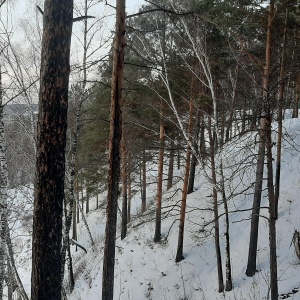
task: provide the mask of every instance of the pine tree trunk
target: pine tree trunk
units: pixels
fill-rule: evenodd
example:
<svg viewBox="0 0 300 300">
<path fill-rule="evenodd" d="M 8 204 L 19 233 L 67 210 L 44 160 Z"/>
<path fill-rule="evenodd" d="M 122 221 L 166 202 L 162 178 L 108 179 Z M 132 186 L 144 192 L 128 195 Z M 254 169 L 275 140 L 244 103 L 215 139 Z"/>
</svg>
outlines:
<svg viewBox="0 0 300 300">
<path fill-rule="evenodd" d="M 40 101 L 39 105 L 36 174 L 33 227 L 31 300 L 61 300 L 61 268 L 62 224 L 64 189 L 66 133 L 67 125 L 68 93 L 69 74 L 70 70 L 69 62 L 73 17 L 73 0 L 62 1 L 58 0 L 45 0 L 43 19 L 44 23 L 42 44 L 41 67 Z"/>
<path fill-rule="evenodd" d="M 116 19 L 113 66 L 111 105 L 110 130 L 109 149 L 109 162 L 108 185 L 107 208 L 107 216 L 105 236 L 104 256 L 103 261 L 102 288 L 102 299 L 109 300 L 113 300 L 114 278 L 115 252 L 115 248 L 117 217 L 120 171 L 120 159 L 122 128 L 122 96 L 123 82 L 124 52 L 126 44 L 125 41 L 125 0 L 117 0 L 116 7 Z"/>
<path fill-rule="evenodd" d="M 156 243 L 161 241 L 161 211 L 162 193 L 163 173 L 163 168 L 164 162 L 163 164 L 164 156 L 164 149 L 165 131 L 163 122 L 161 122 L 160 127 L 160 145 L 158 161 L 158 180 L 157 185 L 158 185 L 157 189 L 156 204 L 156 210 L 155 229 L 154 242 Z"/>
</svg>

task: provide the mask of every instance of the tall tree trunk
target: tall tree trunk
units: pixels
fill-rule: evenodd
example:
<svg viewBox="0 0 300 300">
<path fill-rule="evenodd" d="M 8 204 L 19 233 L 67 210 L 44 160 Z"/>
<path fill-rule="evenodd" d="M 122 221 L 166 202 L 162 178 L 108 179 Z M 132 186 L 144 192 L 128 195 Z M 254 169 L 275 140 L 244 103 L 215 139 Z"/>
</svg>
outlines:
<svg viewBox="0 0 300 300">
<path fill-rule="evenodd" d="M 286 43 L 287 37 L 286 33 L 287 31 L 287 27 L 288 9 L 286 8 L 285 24 L 284 31 L 282 50 L 280 70 L 280 86 L 278 100 L 278 123 L 277 146 L 276 164 L 275 185 L 275 217 L 277 220 L 278 216 L 278 207 L 280 188 L 280 181 L 281 161 L 281 157 L 282 137 L 282 133 L 283 111 L 284 92 L 285 84 L 284 75 L 285 69 L 284 71 L 286 52 Z"/>
<path fill-rule="evenodd" d="M 267 177 L 268 185 L 269 210 L 269 235 L 270 269 L 270 280 L 271 300 L 278 300 L 278 288 L 277 267 L 276 232 L 276 215 L 275 208 L 276 210 L 275 201 L 273 179 L 273 164 L 272 151 L 271 128 L 271 119 L 272 118 L 268 117 L 266 123 L 266 138 L 267 160 L 267 167 L 268 173 Z"/>
<path fill-rule="evenodd" d="M 299 104 L 300 92 L 300 72 L 298 72 L 296 79 L 296 85 L 295 98 L 293 106 L 293 109 L 292 118 L 298 118 L 298 113 L 299 109 L 298 108 Z"/>
<path fill-rule="evenodd" d="M 219 235 L 220 235 L 219 230 L 219 224 L 218 201 L 217 191 L 216 187 L 217 183 L 216 172 L 214 147 L 215 143 L 212 135 L 211 126 L 211 116 L 208 116 L 208 130 L 210 146 L 211 171 L 212 177 L 211 177 L 213 185 L 213 194 L 212 192 L 213 198 L 214 220 L 214 234 L 216 254 L 217 261 L 218 283 L 218 292 L 223 292 L 224 290 L 223 274 L 222 267 L 222 262 Z"/>
<path fill-rule="evenodd" d="M 89 200 L 90 196 L 89 191 L 89 181 L 87 181 L 86 184 L 86 214 L 90 213 L 89 212 Z"/>
<path fill-rule="evenodd" d="M 147 185 L 146 172 L 146 152 L 144 148 L 143 152 L 142 165 L 142 193 L 141 197 L 142 205 L 141 207 L 142 213 L 146 211 L 146 189 Z"/>
<path fill-rule="evenodd" d="M 174 140 L 171 136 L 171 140 L 169 154 L 169 161 L 167 183 L 167 189 L 170 189 L 172 186 L 173 182 L 174 164 L 174 151 L 175 153 L 174 144 Z"/>
<path fill-rule="evenodd" d="M 126 143 L 124 137 L 124 131 L 123 129 L 122 144 L 122 156 L 121 160 L 122 168 L 121 172 L 122 182 L 122 211 L 121 230 L 121 240 L 125 238 L 127 234 L 127 204 L 128 200 L 127 196 L 127 167 L 126 160 L 127 156 Z"/>
<path fill-rule="evenodd" d="M 183 252 L 184 227 L 185 223 L 186 205 L 187 196 L 188 190 L 188 185 L 190 169 L 191 146 L 192 141 L 193 111 L 193 107 L 194 105 L 192 97 L 190 100 L 189 122 L 188 133 L 187 149 L 186 152 L 186 159 L 185 172 L 182 193 L 181 207 L 180 214 L 179 229 L 178 238 L 177 251 L 176 255 L 175 262 L 179 262 L 184 259 Z"/>
<path fill-rule="evenodd" d="M 261 199 L 262 183 L 263 177 L 264 161 L 266 141 L 267 120 L 270 116 L 270 83 L 271 61 L 272 33 L 272 24 L 274 16 L 274 0 L 270 0 L 269 4 L 268 19 L 267 37 L 266 44 L 266 51 L 265 64 L 263 76 L 263 100 L 263 105 L 260 120 L 260 138 L 258 156 L 256 175 L 256 179 L 252 212 L 250 238 L 248 258 L 248 263 L 246 271 L 246 276 L 254 276 L 256 269 L 256 262 L 257 248 L 258 232 L 259 216 Z"/>
<path fill-rule="evenodd" d="M 226 276 L 225 291 L 231 291 L 232 289 L 232 278 L 231 267 L 230 246 L 230 234 L 229 229 L 230 231 L 230 225 L 228 209 L 228 205 L 226 195 L 225 185 L 225 181 L 223 169 L 223 163 L 221 160 L 220 171 L 221 178 L 222 198 L 224 207 L 225 217 L 225 246 L 226 266 Z"/>
<path fill-rule="evenodd" d="M 265 118 L 261 118 L 260 124 L 259 135 L 259 145 L 257 162 L 256 171 L 256 178 L 254 192 L 254 196 L 252 210 L 251 221 L 250 238 L 248 254 L 248 259 L 246 273 L 247 276 L 254 276 L 256 271 L 257 243 L 258 239 L 259 217 L 260 213 L 261 198 L 263 179 L 264 164 L 265 150 Z"/>
<path fill-rule="evenodd" d="M 160 135 L 159 139 L 160 141 L 160 145 L 158 161 L 158 174 L 157 179 L 158 177 L 157 187 L 156 206 L 156 210 L 155 229 L 154 242 L 156 243 L 161 241 L 161 210 L 162 194 L 163 174 L 163 169 L 164 161 L 163 163 L 164 157 L 164 149 L 165 131 L 164 124 L 162 120 L 161 119 L 160 128 Z"/>
<path fill-rule="evenodd" d="M 70 69 L 69 63 L 73 16 L 73 0 L 62 1 L 58 0 L 45 0 L 44 4 L 42 49 L 41 62 L 41 77 L 39 105 L 36 174 L 34 205 L 32 252 L 31 300 L 55 299 L 60 300 L 62 288 L 61 281 L 61 270 L 62 224 L 64 189 L 66 132 L 67 126 L 68 92 L 69 75 Z"/>
<path fill-rule="evenodd" d="M 113 300 L 114 281 L 115 247 L 117 218 L 119 181 L 120 177 L 120 160 L 122 129 L 122 100 L 123 78 L 125 44 L 125 0 L 117 0 L 116 5 L 116 22 L 114 48 L 113 69 L 112 82 L 111 105 L 110 127 L 109 150 L 108 192 L 107 201 L 107 215 L 105 237 L 104 255 L 103 262 L 102 287 L 102 299 L 109 300 Z"/>
<path fill-rule="evenodd" d="M 76 205 L 76 201 L 73 201 L 73 206 L 72 211 L 73 209 L 72 216 L 72 238 L 73 240 L 77 240 L 77 230 L 76 213 L 77 209 Z"/>
</svg>

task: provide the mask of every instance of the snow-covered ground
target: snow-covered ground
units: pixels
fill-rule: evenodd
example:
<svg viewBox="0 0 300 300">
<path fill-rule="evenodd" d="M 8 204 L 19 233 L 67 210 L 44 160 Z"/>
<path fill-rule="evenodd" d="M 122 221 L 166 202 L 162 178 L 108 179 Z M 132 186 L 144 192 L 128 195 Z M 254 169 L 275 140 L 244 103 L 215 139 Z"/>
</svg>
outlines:
<svg viewBox="0 0 300 300">
<path fill-rule="evenodd" d="M 232 196 L 229 201 L 231 257 L 234 289 L 230 292 L 218 293 L 216 261 L 211 210 L 204 210 L 212 207 L 211 186 L 201 168 L 198 166 L 194 193 L 188 195 L 184 243 L 184 261 L 175 264 L 178 233 L 178 226 L 182 181 L 178 181 L 170 191 L 165 191 L 163 201 L 162 242 L 158 244 L 153 243 L 154 229 L 155 206 L 150 204 L 147 211 L 142 215 L 138 213 L 141 202 L 139 192 L 132 198 L 132 210 L 134 215 L 128 229 L 128 236 L 121 241 L 119 235 L 116 243 L 115 294 L 114 299 L 135 300 L 151 299 L 155 300 L 212 299 L 249 299 L 254 300 L 269 299 L 269 269 L 268 226 L 266 218 L 260 217 L 257 272 L 252 279 L 245 275 L 247 261 L 250 223 L 250 210 L 253 198 L 252 189 L 247 189 L 254 181 L 255 167 L 250 167 L 255 161 L 252 155 L 256 153 L 254 134 L 246 136 L 226 146 L 218 160 L 222 159 L 226 176 L 232 179 L 226 183 L 227 196 Z M 277 228 L 277 242 L 279 290 L 280 294 L 292 293 L 289 299 L 300 299 L 300 293 L 296 293 L 300 285 L 300 264 L 294 252 L 294 248 L 290 246 L 294 230 L 300 228 L 300 120 L 289 119 L 284 121 L 285 137 L 282 157 L 281 190 Z M 103 240 L 105 225 L 105 211 L 101 209 L 93 210 L 86 217 L 96 244 L 92 247 L 83 223 L 78 223 L 78 242 L 88 250 L 87 254 L 72 246 L 74 268 L 76 281 L 73 293 L 67 297 L 71 300 L 96 300 L 101 299 Z M 22 193 L 32 194 L 31 189 L 11 190 L 11 197 L 15 205 L 23 205 L 19 210 L 23 217 L 20 221 L 15 213 L 12 214 L 12 232 L 18 270 L 28 293 L 30 289 L 30 263 L 31 253 L 30 222 L 32 213 L 25 202 Z M 225 277 L 224 232 L 224 217 L 220 217 L 220 222 L 223 271 Z M 154 182 L 148 189 L 148 201 L 154 203 L 156 187 Z M 156 172 L 150 171 L 147 180 L 155 182 Z M 241 172 L 235 172 L 238 161 L 243 161 L 243 168 Z M 264 190 L 262 206 L 269 206 L 266 192 Z M 268 216 L 268 209 L 261 209 L 261 216 Z M 100 200 L 105 200 L 105 193 L 100 195 Z M 182 176 L 183 168 L 176 174 Z M 220 213 L 224 212 L 221 204 Z M 276 142 L 276 132 L 273 138 Z"/>
</svg>

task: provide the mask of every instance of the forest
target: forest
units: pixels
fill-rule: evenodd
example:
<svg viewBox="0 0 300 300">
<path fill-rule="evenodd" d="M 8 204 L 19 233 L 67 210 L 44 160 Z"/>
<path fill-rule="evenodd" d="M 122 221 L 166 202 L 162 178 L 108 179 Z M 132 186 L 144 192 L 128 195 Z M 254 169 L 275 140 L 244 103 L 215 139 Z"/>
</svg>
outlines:
<svg viewBox="0 0 300 300">
<path fill-rule="evenodd" d="M 299 191 L 300 135 L 299 110 L 300 88 L 300 2 L 296 0 L 145 0 L 143 5 L 133 7 L 135 1 L 61 0 L 29 1 L 24 15 L 20 17 L 17 13 L 22 7 L 18 0 L 0 0 L 0 300 L 38 300 L 189 299 L 300 299 L 300 250 Z"/>
</svg>

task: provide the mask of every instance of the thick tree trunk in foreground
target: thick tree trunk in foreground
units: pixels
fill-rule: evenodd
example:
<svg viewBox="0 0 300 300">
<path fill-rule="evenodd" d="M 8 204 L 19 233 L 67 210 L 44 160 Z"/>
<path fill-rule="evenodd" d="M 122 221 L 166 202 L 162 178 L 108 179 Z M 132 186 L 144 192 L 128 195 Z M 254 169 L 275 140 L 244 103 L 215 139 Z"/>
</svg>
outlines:
<svg viewBox="0 0 300 300">
<path fill-rule="evenodd" d="M 33 235 L 32 250 L 31 300 L 61 300 L 61 257 L 62 235 L 62 222 L 64 191 L 65 161 L 66 132 L 67 126 L 68 88 L 70 67 L 69 62 L 73 15 L 73 0 L 62 1 L 58 0 L 45 0 L 43 19 L 44 23 L 41 62 L 41 80 L 38 125 L 35 195 L 34 201 Z"/>
<path fill-rule="evenodd" d="M 118 202 L 120 171 L 120 158 L 121 148 L 122 126 L 122 99 L 123 79 L 124 57 L 126 43 L 125 42 L 125 0 L 117 0 L 116 7 L 116 22 L 114 48 L 113 69 L 112 82 L 111 105 L 110 128 L 109 151 L 109 162 L 108 185 L 107 208 L 107 214 L 104 251 L 102 282 L 102 300 L 113 300 L 114 278 L 115 252 L 115 246 Z"/>
</svg>

